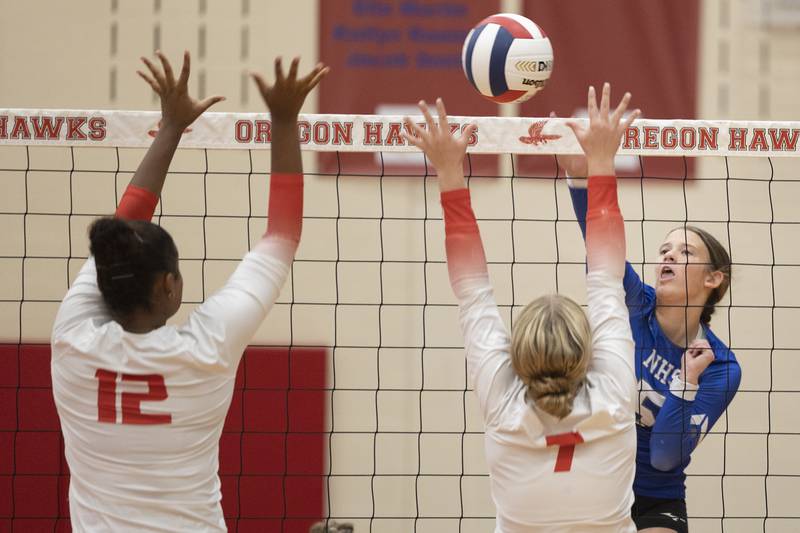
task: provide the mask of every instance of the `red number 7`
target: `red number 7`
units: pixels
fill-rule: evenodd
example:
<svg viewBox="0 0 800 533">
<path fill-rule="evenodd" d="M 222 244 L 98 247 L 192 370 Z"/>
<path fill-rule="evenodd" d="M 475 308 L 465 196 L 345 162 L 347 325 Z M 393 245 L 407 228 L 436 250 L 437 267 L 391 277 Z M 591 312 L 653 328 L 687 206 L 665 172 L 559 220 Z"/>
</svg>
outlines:
<svg viewBox="0 0 800 533">
<path fill-rule="evenodd" d="M 546 438 L 546 443 L 548 447 L 554 445 L 559 447 L 555 467 L 553 472 L 567 472 L 571 470 L 574 452 L 576 445 L 585 442 L 579 432 L 572 432 L 548 436 Z"/>
<path fill-rule="evenodd" d="M 171 414 L 150 414 L 141 412 L 141 401 L 164 401 L 168 396 L 163 376 L 155 374 L 143 375 L 121 374 L 121 382 L 143 382 L 148 384 L 148 391 L 143 393 L 121 392 L 122 416 L 121 424 L 141 424 L 146 425 L 171 423 Z M 105 370 L 99 369 L 95 373 L 98 380 L 98 421 L 115 424 L 117 420 L 116 403 L 116 395 L 117 373 Z"/>
</svg>

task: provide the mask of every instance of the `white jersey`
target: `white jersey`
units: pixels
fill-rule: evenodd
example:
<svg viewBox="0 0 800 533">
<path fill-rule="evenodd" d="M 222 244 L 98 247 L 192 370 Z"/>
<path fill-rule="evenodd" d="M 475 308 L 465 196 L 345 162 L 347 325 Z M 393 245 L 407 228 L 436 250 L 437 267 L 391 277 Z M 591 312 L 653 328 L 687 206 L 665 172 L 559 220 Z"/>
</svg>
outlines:
<svg viewBox="0 0 800 533">
<path fill-rule="evenodd" d="M 562 421 L 542 411 L 526 398 L 527 388 L 513 370 L 509 353 L 511 341 L 497 309 L 490 283 L 487 276 L 463 277 L 454 282 L 454 289 L 460 302 L 460 321 L 464 336 L 470 383 L 478 397 L 485 425 L 485 444 L 493 497 L 497 510 L 497 532 L 636 532 L 630 516 L 636 450 L 635 409 L 636 383 L 633 363 L 634 349 L 621 280 L 600 271 L 587 274 L 588 316 L 592 331 L 592 358 L 585 385 L 576 397 L 573 411 Z"/>
<path fill-rule="evenodd" d="M 231 399 L 238 364 L 244 349 L 278 296 L 287 275 L 296 243 L 265 237 L 243 260 L 224 286 L 193 311 L 184 325 L 166 326 L 145 334 L 128 333 L 111 320 L 97 285 L 94 258 L 87 260 L 59 309 L 52 335 L 52 384 L 65 442 L 65 452 L 71 475 L 69 502 L 73 530 L 78 532 L 177 531 L 225 531 L 218 471 L 218 443 Z"/>
</svg>

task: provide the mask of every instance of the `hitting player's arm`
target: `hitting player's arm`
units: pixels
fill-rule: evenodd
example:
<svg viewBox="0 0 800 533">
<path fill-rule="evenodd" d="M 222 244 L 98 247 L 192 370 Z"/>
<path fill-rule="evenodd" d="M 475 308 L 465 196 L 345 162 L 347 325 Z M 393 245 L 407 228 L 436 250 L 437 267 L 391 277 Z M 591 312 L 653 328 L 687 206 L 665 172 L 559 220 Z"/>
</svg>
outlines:
<svg viewBox="0 0 800 533">
<path fill-rule="evenodd" d="M 303 205 L 303 185 L 302 162 L 297 131 L 297 116 L 306 96 L 328 71 L 320 64 L 305 78 L 297 78 L 297 59 L 293 62 L 288 76 L 284 77 L 280 60 L 276 60 L 276 83 L 270 87 L 259 75 L 254 76 L 272 116 L 273 132 L 271 155 L 271 171 L 267 230 L 243 260 L 222 289 L 205 301 L 190 317 L 183 331 L 196 337 L 198 348 L 196 355 L 201 362 L 226 368 L 234 372 L 242 353 L 277 298 L 287 277 L 301 237 Z"/>
<path fill-rule="evenodd" d="M 647 308 L 645 285 L 630 263 L 626 261 L 625 272 L 623 279 L 623 284 L 625 291 L 627 305 L 630 313 L 634 315 Z M 568 180 L 568 186 L 573 207 L 576 217 L 584 239 L 586 238 L 586 218 L 588 206 L 588 200 L 587 179 L 583 178 L 579 179 L 572 178 Z"/>
<path fill-rule="evenodd" d="M 725 349 L 719 363 L 713 363 L 702 373 L 698 385 L 684 382 L 677 376 L 670 385 L 670 393 L 666 395 L 664 404 L 659 411 L 650 438 L 650 459 L 653 467 L 662 471 L 670 471 L 687 463 L 692 452 L 728 407 L 739 387 L 741 379 L 741 369 L 737 363 L 727 364 L 721 361 L 734 359 Z"/>
</svg>

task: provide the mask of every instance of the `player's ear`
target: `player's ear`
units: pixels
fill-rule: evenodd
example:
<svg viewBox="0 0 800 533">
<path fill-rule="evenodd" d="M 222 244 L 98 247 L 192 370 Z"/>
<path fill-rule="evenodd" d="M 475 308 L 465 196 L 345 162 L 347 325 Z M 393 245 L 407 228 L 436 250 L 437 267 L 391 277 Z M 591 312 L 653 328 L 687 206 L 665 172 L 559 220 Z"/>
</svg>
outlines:
<svg viewBox="0 0 800 533">
<path fill-rule="evenodd" d="M 163 275 L 163 290 L 169 300 L 174 300 L 175 298 L 180 296 L 180 275 L 172 272 L 168 272 Z"/>
<path fill-rule="evenodd" d="M 704 282 L 705 287 L 713 290 L 717 288 L 721 285 L 723 281 L 725 276 L 723 272 L 717 270 L 707 272 Z"/>
</svg>

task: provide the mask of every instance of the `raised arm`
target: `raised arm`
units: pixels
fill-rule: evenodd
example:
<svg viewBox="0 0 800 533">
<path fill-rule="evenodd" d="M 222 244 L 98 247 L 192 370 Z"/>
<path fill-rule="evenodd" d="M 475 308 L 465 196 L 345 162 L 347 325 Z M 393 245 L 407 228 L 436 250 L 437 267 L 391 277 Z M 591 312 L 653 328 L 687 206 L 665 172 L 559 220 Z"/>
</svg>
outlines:
<svg viewBox="0 0 800 533">
<path fill-rule="evenodd" d="M 634 346 L 621 282 L 625 271 L 625 246 L 624 223 L 618 204 L 616 178 L 614 172 L 614 159 L 624 131 L 640 113 L 636 109 L 625 121 L 621 120 L 631 97 L 628 92 L 614 111 L 610 112 L 610 85 L 605 84 L 599 109 L 597 104 L 594 88 L 590 87 L 588 94 L 589 126 L 586 128 L 574 122 L 568 122 L 587 156 L 588 176 L 588 205 L 586 223 L 588 317 L 592 330 L 592 360 L 590 371 L 598 373 L 613 384 L 615 393 L 632 411 L 635 386 L 634 357 Z"/>
<path fill-rule="evenodd" d="M 610 114 L 610 85 L 605 83 L 599 109 L 598 108 L 594 88 L 590 87 L 588 97 L 588 105 L 590 125 L 587 129 L 574 122 L 568 122 L 568 126 L 573 130 L 587 157 L 588 177 L 588 201 L 586 239 L 588 272 L 603 271 L 621 280 L 624 274 L 625 262 L 625 247 L 624 224 L 618 204 L 614 159 L 624 132 L 640 113 L 637 109 L 630 114 L 626 120 L 622 120 L 631 97 L 627 92 L 616 109 Z"/>
<path fill-rule="evenodd" d="M 469 126 L 457 139 L 451 134 L 443 101 L 437 99 L 438 123 L 433 120 L 424 101 L 419 104 L 426 121 L 426 130 L 422 129 L 407 118 L 405 137 L 409 143 L 422 149 L 437 171 L 446 235 L 445 243 L 450 284 L 459 302 L 460 324 L 464 338 L 470 387 L 477 393 L 485 423 L 490 424 L 499 407 L 501 398 L 516 379 L 509 356 L 510 338 L 499 314 L 489 279 L 485 256 L 477 223 L 470 202 L 470 193 L 466 186 L 463 170 L 463 161 L 469 136 L 474 132 L 474 126 Z"/>
<path fill-rule="evenodd" d="M 588 172 L 585 156 L 558 156 L 559 163 L 566 171 L 569 177 L 567 181 L 574 212 L 584 240 L 586 236 L 586 218 L 588 207 L 587 179 L 583 177 L 577 178 L 572 176 L 585 176 Z M 652 297 L 641 278 L 629 262 L 626 262 L 623 284 L 625 291 L 626 301 L 630 314 L 634 315 L 648 308 L 648 298 Z"/>
<path fill-rule="evenodd" d="M 175 80 L 170 63 L 161 52 L 155 52 L 163 67 L 163 72 L 146 58 L 142 58 L 150 73 L 138 72 L 160 97 L 162 112 L 161 126 L 157 135 L 139 166 L 122 197 L 114 216 L 125 219 L 148 221 L 152 218 L 171 161 L 184 129 L 213 104 L 224 99 L 218 95 L 199 102 L 190 96 L 187 89 L 190 70 L 190 59 L 188 51 L 184 53 L 184 61 L 179 80 Z M 90 257 L 82 268 L 60 306 L 54 325 L 53 340 L 57 339 L 59 333 L 87 319 L 110 320 L 110 316 L 102 298 L 97 281 L 97 273 L 94 258 Z"/>
<path fill-rule="evenodd" d="M 297 117 L 307 95 L 322 79 L 329 72 L 329 68 L 319 63 L 308 75 L 302 78 L 297 77 L 299 58 L 293 59 L 288 75 L 284 76 L 281 59 L 277 58 L 275 62 L 275 85 L 268 84 L 262 75 L 256 73 L 252 75 L 267 106 L 271 112 L 272 128 L 270 196 L 269 200 L 268 227 L 263 239 L 282 240 L 294 243 L 291 253 L 293 255 L 299 241 L 302 221 L 302 206 L 303 186 L 302 161 L 297 126 Z"/>
<path fill-rule="evenodd" d="M 293 60 L 288 75 L 284 75 L 280 57 L 275 61 L 275 82 L 270 86 L 260 74 L 253 75 L 265 102 L 271 113 L 272 123 L 271 171 L 267 228 L 260 240 L 256 243 L 222 289 L 209 298 L 191 315 L 184 331 L 198 337 L 202 344 L 197 354 L 198 358 L 209 357 L 212 364 L 221 364 L 234 371 L 241 354 L 279 295 L 281 288 L 285 282 L 301 237 L 303 206 L 303 177 L 297 123 L 298 114 L 308 93 L 318 84 L 328 71 L 322 64 L 318 65 L 305 77 L 297 78 L 299 59 Z"/>
<path fill-rule="evenodd" d="M 214 96 L 200 101 L 188 95 L 188 81 L 190 73 L 190 55 L 188 51 L 184 51 L 183 64 L 178 80 L 176 80 L 170 63 L 163 53 L 157 50 L 156 54 L 162 65 L 163 71 L 146 58 L 141 58 L 150 73 L 137 72 L 152 88 L 160 97 L 162 116 L 157 134 L 155 138 L 132 178 L 121 200 L 115 215 L 122 218 L 150 221 L 166 178 L 167 172 L 184 130 L 211 106 L 223 100 L 223 96 Z"/>
</svg>

